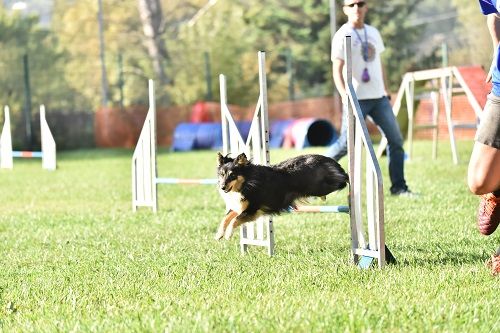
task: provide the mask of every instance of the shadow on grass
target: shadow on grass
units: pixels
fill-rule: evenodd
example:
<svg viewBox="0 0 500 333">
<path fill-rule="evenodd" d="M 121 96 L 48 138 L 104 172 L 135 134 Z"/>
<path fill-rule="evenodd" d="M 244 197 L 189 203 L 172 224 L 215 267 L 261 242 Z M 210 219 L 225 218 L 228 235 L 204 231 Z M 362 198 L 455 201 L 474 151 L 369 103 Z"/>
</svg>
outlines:
<svg viewBox="0 0 500 333">
<path fill-rule="evenodd" d="M 484 262 L 489 256 L 479 249 L 475 252 L 470 250 L 465 251 L 457 245 L 452 247 L 450 243 L 450 246 L 444 249 L 442 248 L 425 248 L 421 247 L 407 248 L 399 248 L 396 246 L 392 246 L 391 250 L 395 257 L 399 266 L 423 266 L 446 265 L 452 265 L 475 264 Z"/>
</svg>

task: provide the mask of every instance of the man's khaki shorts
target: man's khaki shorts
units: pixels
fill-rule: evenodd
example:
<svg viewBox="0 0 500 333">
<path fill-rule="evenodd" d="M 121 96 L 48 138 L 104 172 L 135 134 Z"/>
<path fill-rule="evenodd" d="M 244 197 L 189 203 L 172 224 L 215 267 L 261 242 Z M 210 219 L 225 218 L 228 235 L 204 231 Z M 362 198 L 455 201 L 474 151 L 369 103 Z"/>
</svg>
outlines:
<svg viewBox="0 0 500 333">
<path fill-rule="evenodd" d="M 475 140 L 476 141 L 495 148 L 500 150 L 500 97 L 494 95 L 490 93 L 486 104 L 482 114 L 480 124 L 476 133 Z"/>
</svg>

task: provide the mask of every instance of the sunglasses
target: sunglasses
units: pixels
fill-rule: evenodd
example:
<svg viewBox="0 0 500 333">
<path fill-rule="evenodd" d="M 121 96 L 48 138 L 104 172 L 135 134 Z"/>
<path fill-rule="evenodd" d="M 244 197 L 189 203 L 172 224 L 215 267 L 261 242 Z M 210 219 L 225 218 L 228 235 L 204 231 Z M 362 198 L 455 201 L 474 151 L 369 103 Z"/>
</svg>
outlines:
<svg viewBox="0 0 500 333">
<path fill-rule="evenodd" d="M 366 4 L 366 2 L 360 1 L 360 2 L 348 4 L 344 6 L 352 8 L 357 5 L 359 9 L 360 8 L 361 8 L 365 6 Z"/>
</svg>

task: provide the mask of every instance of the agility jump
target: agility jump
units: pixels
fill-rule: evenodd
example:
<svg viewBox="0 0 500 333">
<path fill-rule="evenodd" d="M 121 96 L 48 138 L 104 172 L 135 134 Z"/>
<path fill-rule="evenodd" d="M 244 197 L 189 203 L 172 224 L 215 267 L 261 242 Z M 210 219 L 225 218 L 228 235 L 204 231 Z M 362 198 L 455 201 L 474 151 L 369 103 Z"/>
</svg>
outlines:
<svg viewBox="0 0 500 333">
<path fill-rule="evenodd" d="M 383 191 L 381 173 L 352 84 L 350 37 L 346 42 L 346 56 L 349 76 L 347 80 L 349 100 L 348 110 L 349 118 L 348 146 L 350 187 L 349 204 L 352 210 L 345 206 L 302 206 L 297 211 L 312 212 L 349 212 L 351 223 L 352 253 L 355 264 L 366 269 L 377 258 L 379 267 L 383 267 L 388 259 L 394 258 L 386 250 L 384 232 L 384 218 Z M 226 81 L 224 75 L 220 75 L 221 109 L 223 144 L 223 153 L 237 155 L 243 152 L 256 163 L 269 165 L 269 127 L 267 109 L 267 86 L 265 72 L 265 52 L 259 52 L 259 80 L 260 94 L 246 143 L 242 138 L 227 106 Z M 156 134 L 154 94 L 152 81 L 149 81 L 150 108 L 132 160 L 133 211 L 141 206 L 150 207 L 157 211 L 157 184 L 163 182 L 157 177 L 156 160 Z M 265 247 L 269 255 L 274 254 L 274 234 L 272 217 L 264 216 L 257 221 L 243 224 L 240 230 L 240 248 L 245 253 L 250 245 Z M 361 178 L 363 151 L 366 151 L 366 217 L 363 219 L 363 188 Z M 192 180 L 194 184 L 215 183 L 217 180 Z M 368 225 L 368 242 L 365 241 L 364 223 Z"/>
<path fill-rule="evenodd" d="M 132 158 L 132 195 L 133 193 L 132 207 L 134 212 L 140 207 L 149 207 L 156 213 L 158 209 L 157 190 L 157 184 L 192 184 L 211 185 L 216 184 L 217 179 L 190 179 L 168 178 L 159 178 L 157 174 L 156 152 L 157 148 L 156 139 L 156 111 L 153 80 L 149 80 L 148 84 L 149 94 L 149 108 L 142 130 Z"/>
<path fill-rule="evenodd" d="M 40 118 L 41 140 L 41 151 L 12 151 L 12 141 L 10 123 L 10 116 L 9 107 L 5 105 L 4 112 L 4 123 L 0 139 L 0 168 L 11 169 L 13 168 L 13 157 L 32 158 L 42 158 L 42 168 L 49 170 L 56 170 L 56 145 L 45 117 L 45 109 L 44 105 L 40 105 Z"/>
<path fill-rule="evenodd" d="M 354 262 L 361 267 L 368 267 L 374 259 L 377 259 L 379 267 L 383 267 L 387 260 L 395 260 L 385 246 L 383 192 L 382 179 L 380 170 L 359 104 L 352 85 L 352 70 L 350 37 L 346 37 L 346 46 L 347 84 L 348 88 L 349 104 L 347 105 L 349 126 L 348 137 L 349 173 L 351 190 L 349 196 L 350 209 L 344 206 L 302 206 L 298 211 L 331 212 L 349 212 L 351 224 L 352 251 Z M 251 157 L 257 163 L 269 165 L 269 138 L 267 108 L 267 87 L 264 68 L 265 54 L 259 51 L 259 77 L 260 93 L 249 136 L 246 143 L 242 139 L 228 109 L 227 105 L 225 76 L 220 76 L 222 125 L 223 133 L 223 154 L 231 153 L 235 156 L 242 152 Z M 271 217 L 261 217 L 258 221 L 243 224 L 240 230 L 240 243 L 241 249 L 244 253 L 249 245 L 264 246 L 271 256 L 274 251 L 274 235 Z M 363 200 L 361 176 L 363 149 L 366 153 L 366 223 L 368 227 L 368 242 L 365 241 L 365 234 L 363 230 Z"/>
</svg>

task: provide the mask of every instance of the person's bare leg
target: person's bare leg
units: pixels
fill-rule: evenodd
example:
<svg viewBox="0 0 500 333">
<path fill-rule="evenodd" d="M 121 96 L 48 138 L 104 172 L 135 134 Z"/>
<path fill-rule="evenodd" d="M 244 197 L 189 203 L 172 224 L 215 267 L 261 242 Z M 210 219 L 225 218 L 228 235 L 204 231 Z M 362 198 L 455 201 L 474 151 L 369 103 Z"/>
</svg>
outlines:
<svg viewBox="0 0 500 333">
<path fill-rule="evenodd" d="M 471 192 L 477 195 L 480 195 L 500 190 L 500 150 L 476 141 L 472 153 L 468 169 L 468 185 Z"/>
</svg>

